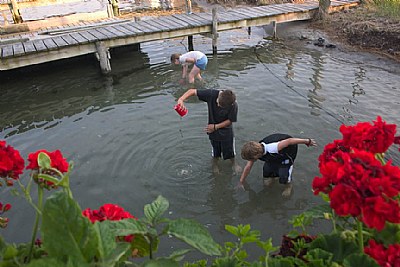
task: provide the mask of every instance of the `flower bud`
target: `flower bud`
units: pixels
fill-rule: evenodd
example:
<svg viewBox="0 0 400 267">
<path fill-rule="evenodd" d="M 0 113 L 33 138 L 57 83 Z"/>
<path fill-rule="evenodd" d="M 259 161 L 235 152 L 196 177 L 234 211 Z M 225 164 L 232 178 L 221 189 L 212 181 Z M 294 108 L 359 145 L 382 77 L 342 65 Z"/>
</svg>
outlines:
<svg viewBox="0 0 400 267">
<path fill-rule="evenodd" d="M 346 230 L 344 230 L 341 234 L 341 238 L 346 241 L 348 242 L 352 242 L 356 240 L 356 236 L 354 231 Z"/>
</svg>

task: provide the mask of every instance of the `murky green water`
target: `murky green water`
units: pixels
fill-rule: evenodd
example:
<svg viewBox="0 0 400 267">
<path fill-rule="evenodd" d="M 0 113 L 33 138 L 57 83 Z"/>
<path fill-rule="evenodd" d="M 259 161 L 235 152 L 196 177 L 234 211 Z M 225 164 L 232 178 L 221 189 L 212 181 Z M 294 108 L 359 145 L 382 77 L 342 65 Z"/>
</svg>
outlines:
<svg viewBox="0 0 400 267">
<path fill-rule="evenodd" d="M 281 194 L 282 188 L 278 183 L 269 189 L 263 189 L 261 177 L 262 164 L 258 161 L 248 179 L 250 190 L 246 192 L 234 190 L 240 177 L 231 172 L 228 162 L 222 164 L 222 174 L 214 175 L 211 170 L 211 147 L 203 129 L 207 121 L 207 109 L 205 103 L 194 100 L 188 102 L 189 115 L 181 119 L 173 109 L 176 99 L 186 90 L 178 85 L 180 70 L 169 65 L 169 55 L 174 52 L 186 52 L 186 39 L 179 39 L 142 44 L 140 52 L 120 51 L 112 55 L 113 76 L 105 78 L 100 75 L 97 62 L 91 57 L 18 72 L 20 76 L 2 75 L 0 86 L 0 137 L 19 150 L 24 157 L 39 149 L 55 150 L 60 149 L 67 158 L 75 162 L 71 183 L 72 190 L 82 209 L 89 208 L 96 209 L 103 204 L 111 202 L 120 205 L 138 217 L 143 217 L 143 206 L 161 194 L 170 201 L 169 218 L 183 217 L 195 219 L 206 226 L 219 242 L 231 238 L 224 230 L 224 224 L 251 224 L 254 229 L 262 230 L 263 238 L 271 236 L 277 245 L 280 241 L 281 235 L 291 229 L 287 222 L 293 216 L 321 201 L 311 193 L 311 181 L 318 173 L 317 159 L 325 144 L 340 136 L 338 129 L 341 123 L 353 124 L 359 121 L 372 121 L 378 114 L 391 123 L 398 123 L 400 99 L 400 73 L 395 63 L 369 55 L 315 47 L 305 41 L 293 40 L 288 43 L 263 41 L 264 30 L 256 28 L 249 37 L 245 29 L 221 33 L 219 51 L 230 51 L 212 57 L 210 39 L 195 35 L 195 49 L 209 53 L 209 66 L 203 76 L 208 88 L 231 88 L 236 92 L 239 105 L 238 122 L 234 125 L 239 162 L 243 167 L 245 163 L 239 156 L 242 144 L 249 140 L 258 140 L 273 132 L 282 132 L 301 137 L 314 137 L 320 145 L 316 148 L 300 147 L 294 170 L 294 191 L 291 199 L 282 199 Z M 3 188 L 0 201 L 12 203 L 13 209 L 9 212 L 10 224 L 0 233 L 10 242 L 29 242 L 33 220 L 33 211 L 23 200 L 10 195 L 9 188 Z M 163 253 L 181 244 L 170 240 L 161 245 Z M 394 149 L 387 155 L 400 165 L 399 153 Z"/>
</svg>

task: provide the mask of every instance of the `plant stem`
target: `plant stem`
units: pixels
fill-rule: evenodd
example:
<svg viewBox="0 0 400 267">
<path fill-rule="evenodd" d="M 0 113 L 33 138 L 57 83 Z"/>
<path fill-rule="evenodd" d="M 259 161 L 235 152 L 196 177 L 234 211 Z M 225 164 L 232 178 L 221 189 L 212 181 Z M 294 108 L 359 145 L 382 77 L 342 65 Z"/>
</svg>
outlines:
<svg viewBox="0 0 400 267">
<path fill-rule="evenodd" d="M 27 259 L 27 263 L 29 263 L 31 259 L 33 250 L 33 247 L 35 243 L 36 237 L 37 232 L 41 215 L 43 198 L 43 189 L 39 184 L 38 186 L 38 204 L 37 206 L 39 211 L 36 212 L 35 224 L 34 225 L 31 241 L 29 252 Z"/>
<path fill-rule="evenodd" d="M 362 253 L 364 253 L 364 249 L 363 232 L 363 226 L 361 221 L 357 220 L 358 239 L 359 246 L 361 254 Z"/>
</svg>

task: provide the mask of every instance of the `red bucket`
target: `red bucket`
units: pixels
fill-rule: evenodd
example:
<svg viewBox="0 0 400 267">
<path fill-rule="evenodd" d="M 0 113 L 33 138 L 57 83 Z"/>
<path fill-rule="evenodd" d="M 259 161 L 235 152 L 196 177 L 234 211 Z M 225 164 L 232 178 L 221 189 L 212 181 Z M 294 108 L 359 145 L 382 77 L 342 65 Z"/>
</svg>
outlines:
<svg viewBox="0 0 400 267">
<path fill-rule="evenodd" d="M 184 108 L 178 104 L 174 106 L 174 108 L 178 114 L 182 117 L 186 115 L 188 112 L 188 110 Z"/>
</svg>

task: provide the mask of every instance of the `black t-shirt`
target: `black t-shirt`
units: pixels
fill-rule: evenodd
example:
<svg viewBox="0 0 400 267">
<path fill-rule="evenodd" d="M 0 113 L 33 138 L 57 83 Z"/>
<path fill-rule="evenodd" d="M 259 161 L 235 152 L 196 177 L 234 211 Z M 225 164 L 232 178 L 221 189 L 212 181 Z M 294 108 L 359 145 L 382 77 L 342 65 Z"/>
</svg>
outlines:
<svg viewBox="0 0 400 267">
<path fill-rule="evenodd" d="M 197 95 L 200 100 L 207 102 L 208 108 L 208 124 L 217 124 L 229 119 L 232 123 L 237 121 L 237 117 L 238 107 L 237 102 L 233 103 L 233 105 L 227 108 L 222 108 L 217 105 L 217 100 L 220 90 L 210 89 L 203 90 L 197 90 Z M 233 129 L 232 124 L 227 127 L 221 128 L 208 135 L 210 140 L 219 141 L 224 141 L 233 140 Z"/>
<path fill-rule="evenodd" d="M 298 149 L 298 145 L 290 145 L 280 151 L 279 150 L 279 154 L 272 153 L 268 153 L 268 152 L 260 158 L 259 159 L 263 161 L 271 162 L 275 161 L 276 162 L 281 162 L 287 159 L 289 159 L 292 165 L 296 157 Z M 285 134 L 278 133 L 267 136 L 262 140 L 258 142 L 262 142 L 266 144 L 273 143 L 289 138 L 293 137 L 292 136 Z"/>
</svg>

